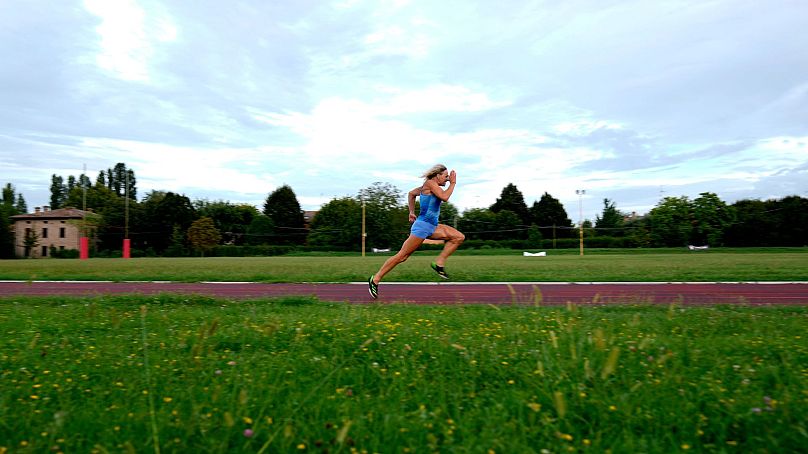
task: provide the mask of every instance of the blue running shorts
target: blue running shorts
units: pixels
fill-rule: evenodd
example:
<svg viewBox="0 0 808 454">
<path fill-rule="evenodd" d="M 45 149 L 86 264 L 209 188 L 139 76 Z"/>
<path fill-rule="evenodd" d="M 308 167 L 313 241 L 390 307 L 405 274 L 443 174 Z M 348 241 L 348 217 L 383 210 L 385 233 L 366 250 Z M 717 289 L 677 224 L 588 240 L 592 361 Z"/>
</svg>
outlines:
<svg viewBox="0 0 808 454">
<path fill-rule="evenodd" d="M 437 226 L 421 220 L 416 219 L 413 224 L 411 228 L 411 234 L 419 238 L 426 239 L 431 236 L 434 232 L 436 230 Z"/>
</svg>

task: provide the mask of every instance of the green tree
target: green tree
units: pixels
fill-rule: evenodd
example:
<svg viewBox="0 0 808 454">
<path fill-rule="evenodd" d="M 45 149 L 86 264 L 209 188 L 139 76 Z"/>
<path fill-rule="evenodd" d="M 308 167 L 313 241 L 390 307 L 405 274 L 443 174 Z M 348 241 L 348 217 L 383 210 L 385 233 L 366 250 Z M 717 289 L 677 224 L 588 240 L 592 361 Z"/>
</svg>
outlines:
<svg viewBox="0 0 808 454">
<path fill-rule="evenodd" d="M 808 245 L 808 199 L 797 196 L 787 196 L 775 203 L 777 216 L 780 220 L 778 227 L 777 244 L 783 246 L 804 246 Z"/>
<path fill-rule="evenodd" d="M 9 208 L 13 208 L 16 198 L 15 193 L 15 189 L 11 183 L 7 183 L 2 190 L 2 198 L 0 198 L 0 202 L 5 206 Z"/>
<path fill-rule="evenodd" d="M 691 208 L 691 203 L 687 196 L 680 197 L 666 197 L 656 206 L 649 213 L 650 232 L 653 245 L 658 246 L 674 247 L 685 246 L 690 244 L 693 227 Z"/>
<path fill-rule="evenodd" d="M 401 191 L 389 183 L 375 182 L 369 187 L 360 190 L 356 198 L 360 206 L 365 201 L 366 247 L 389 248 L 395 247 L 405 239 L 409 230 L 409 221 L 407 208 L 400 203 L 403 197 Z"/>
<path fill-rule="evenodd" d="M 142 217 L 138 224 L 139 233 L 138 237 L 139 247 L 152 249 L 158 253 L 164 252 L 171 244 L 175 246 L 170 253 L 176 255 L 182 255 L 178 245 L 183 243 L 188 228 L 196 218 L 196 212 L 187 196 L 170 192 L 151 191 L 141 203 L 142 207 Z M 179 228 L 179 233 L 175 232 Z"/>
<path fill-rule="evenodd" d="M 221 242 L 221 234 L 210 217 L 201 217 L 193 222 L 190 226 L 187 233 L 188 240 L 193 248 L 200 251 L 204 257 L 205 252 L 211 250 Z"/>
<path fill-rule="evenodd" d="M 455 227 L 456 227 L 456 223 L 460 216 L 457 208 L 452 203 L 448 202 L 441 203 L 439 222 L 440 223 Z M 416 211 L 416 215 L 417 215 L 419 211 Z"/>
<path fill-rule="evenodd" d="M 20 193 L 17 197 L 17 201 L 15 205 L 15 211 L 19 214 L 24 214 L 28 212 L 27 205 L 25 200 L 22 194 Z"/>
<path fill-rule="evenodd" d="M 520 220 L 521 223 L 525 225 L 530 225 L 531 221 L 531 216 L 522 194 L 514 184 L 510 183 L 502 190 L 500 197 L 496 199 L 495 203 L 489 208 L 494 214 L 504 210 L 508 210 L 516 214 Z"/>
<path fill-rule="evenodd" d="M 70 190 L 66 199 L 65 206 L 69 206 L 76 207 L 81 209 L 85 208 L 93 210 L 100 213 L 108 204 L 113 203 L 118 199 L 117 195 L 111 190 L 104 185 L 97 184 L 86 188 L 77 186 Z"/>
<path fill-rule="evenodd" d="M 184 230 L 179 224 L 175 224 L 172 229 L 169 246 L 164 250 L 163 255 L 171 257 L 183 257 L 188 255 L 188 251 L 186 245 L 186 235 L 184 234 Z"/>
<path fill-rule="evenodd" d="M 497 225 L 496 214 L 485 208 L 472 208 L 464 211 L 458 222 L 458 229 L 466 235 L 467 240 L 491 240 L 495 239 L 499 226 Z"/>
<path fill-rule="evenodd" d="M 722 246 L 725 232 L 734 221 L 735 217 L 734 210 L 721 200 L 716 194 L 708 192 L 704 192 L 692 202 L 692 211 L 693 223 L 692 242 L 702 245 Z"/>
<path fill-rule="evenodd" d="M 495 219 L 496 231 L 492 233 L 493 239 L 498 240 L 504 240 L 523 239 L 527 238 L 527 230 L 518 214 L 506 209 L 495 213 Z"/>
<path fill-rule="evenodd" d="M 400 207 L 403 196 L 401 191 L 396 187 L 388 183 L 378 182 L 374 182 L 372 185 L 359 191 L 357 198 L 360 202 L 363 200 L 368 204 L 372 204 L 382 210 L 393 210 Z"/>
<path fill-rule="evenodd" d="M 68 189 L 64 182 L 64 178 L 53 173 L 50 189 L 50 209 L 58 209 L 63 207 L 67 198 Z"/>
<path fill-rule="evenodd" d="M 249 245 L 256 245 L 269 244 L 274 237 L 275 227 L 272 219 L 265 215 L 259 213 L 254 216 L 247 227 L 245 234 L 245 243 Z"/>
<path fill-rule="evenodd" d="M 254 206 L 242 204 L 237 205 L 224 201 L 209 202 L 204 200 L 198 200 L 193 203 L 198 217 L 210 217 L 213 221 L 215 226 L 220 232 L 222 236 L 222 241 L 226 244 L 234 244 L 238 245 L 243 244 L 247 229 L 254 217 L 259 215 L 259 211 Z"/>
<path fill-rule="evenodd" d="M 13 216 L 19 214 L 23 214 L 27 213 L 27 207 L 21 193 L 17 196 L 16 190 L 11 183 L 7 183 L 2 190 L 2 198 L 0 198 L 0 205 L 6 208 L 7 216 Z"/>
<path fill-rule="evenodd" d="M 652 246 L 652 240 L 649 227 L 649 219 L 645 216 L 640 217 L 634 217 L 626 222 L 624 225 L 628 242 L 627 244 L 634 247 L 648 247 Z"/>
<path fill-rule="evenodd" d="M 36 249 L 39 245 L 39 237 L 36 232 L 32 229 L 26 229 L 25 235 L 23 240 L 24 252 L 25 257 L 31 257 L 35 253 Z"/>
<path fill-rule="evenodd" d="M 13 210 L 13 205 L 4 202 L 0 204 L 0 259 L 6 259 L 13 258 L 15 254 L 14 246 L 14 236 L 11 228 L 10 217 Z"/>
<path fill-rule="evenodd" d="M 311 246 L 328 247 L 336 249 L 358 251 L 361 246 L 361 203 L 354 198 L 345 197 L 332 200 L 322 206 L 312 221 L 308 242 Z"/>
<path fill-rule="evenodd" d="M 546 192 L 542 196 L 539 201 L 535 201 L 530 209 L 530 214 L 531 222 L 539 227 L 542 234 L 546 238 L 565 238 L 577 236 L 577 231 L 575 231 L 573 222 L 569 218 L 561 202 Z"/>
<path fill-rule="evenodd" d="M 128 196 L 131 200 L 137 200 L 136 195 L 136 178 L 133 170 L 127 168 L 126 163 L 117 163 L 114 168 L 106 170 L 107 179 L 106 183 L 108 188 L 112 190 L 117 196 L 122 197 Z"/>
<path fill-rule="evenodd" d="M 767 202 L 759 200 L 744 199 L 736 202 L 731 206 L 736 214 L 736 221 L 732 225 L 728 226 L 725 237 L 728 246 L 774 246 L 773 235 L 776 232 L 778 220 L 771 215 Z"/>
<path fill-rule="evenodd" d="M 790 196 L 782 199 L 758 200 L 741 200 L 736 202 L 730 207 L 735 215 L 735 221 L 726 229 L 726 244 L 732 246 L 803 246 L 808 245 L 808 199 L 797 196 Z"/>
<path fill-rule="evenodd" d="M 598 233 L 602 235 L 613 236 L 622 236 L 623 233 L 622 228 L 624 225 L 624 219 L 625 215 L 615 208 L 615 203 L 607 198 L 603 199 L 604 206 L 602 216 L 596 216 L 595 225 L 595 229 L 603 229 L 603 231 Z"/>
<path fill-rule="evenodd" d="M 294 192 L 288 185 L 283 185 L 271 193 L 267 198 L 264 205 L 264 214 L 271 218 L 275 227 L 277 235 L 277 242 L 283 244 L 301 244 L 305 243 L 306 237 L 306 232 L 303 212 Z"/>
</svg>

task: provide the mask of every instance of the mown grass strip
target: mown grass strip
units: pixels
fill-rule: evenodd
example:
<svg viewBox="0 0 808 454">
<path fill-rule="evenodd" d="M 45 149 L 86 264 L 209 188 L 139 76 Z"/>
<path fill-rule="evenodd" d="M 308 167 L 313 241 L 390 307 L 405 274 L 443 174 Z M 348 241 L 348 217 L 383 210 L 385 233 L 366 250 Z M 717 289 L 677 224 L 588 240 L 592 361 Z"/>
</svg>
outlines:
<svg viewBox="0 0 808 454">
<path fill-rule="evenodd" d="M 795 248 L 777 252 L 716 252 L 687 254 L 668 252 L 663 253 L 635 252 L 593 254 L 584 256 L 551 254 L 546 257 L 523 257 L 519 251 L 498 255 L 454 255 L 448 263 L 453 282 L 623 282 L 638 281 L 655 282 L 774 281 L 808 281 L 808 248 Z M 319 282 L 362 282 L 382 264 L 387 256 L 374 255 L 366 257 L 350 256 L 334 257 L 328 256 L 228 258 L 161 258 L 66 260 L 16 260 L 0 261 L 0 280 L 85 280 L 144 281 Z M 431 282 L 436 278 L 429 266 L 435 251 L 425 251 L 411 258 L 385 277 L 387 282 Z"/>
</svg>

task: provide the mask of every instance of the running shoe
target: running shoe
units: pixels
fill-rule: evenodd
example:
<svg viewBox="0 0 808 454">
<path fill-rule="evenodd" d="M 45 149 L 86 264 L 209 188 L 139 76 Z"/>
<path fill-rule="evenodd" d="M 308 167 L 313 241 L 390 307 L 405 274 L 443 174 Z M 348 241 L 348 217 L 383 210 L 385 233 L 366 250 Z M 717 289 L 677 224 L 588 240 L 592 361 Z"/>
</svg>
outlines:
<svg viewBox="0 0 808 454">
<path fill-rule="evenodd" d="M 443 266 L 438 266 L 435 261 L 431 263 L 431 268 L 442 278 L 446 280 L 450 279 L 448 275 L 445 271 Z"/>
<path fill-rule="evenodd" d="M 375 276 L 370 276 L 368 280 L 369 292 L 373 299 L 377 299 L 378 297 L 378 284 L 377 284 L 373 282 L 373 277 Z"/>
</svg>

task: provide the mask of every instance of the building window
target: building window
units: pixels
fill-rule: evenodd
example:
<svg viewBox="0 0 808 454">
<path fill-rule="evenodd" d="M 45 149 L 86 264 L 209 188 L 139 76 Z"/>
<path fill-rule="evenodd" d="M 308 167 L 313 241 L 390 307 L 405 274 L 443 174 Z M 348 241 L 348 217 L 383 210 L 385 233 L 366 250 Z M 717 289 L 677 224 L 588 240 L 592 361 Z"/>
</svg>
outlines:
<svg viewBox="0 0 808 454">
<path fill-rule="evenodd" d="M 66 236 L 66 229 L 63 227 L 60 228 L 59 237 L 61 238 L 65 238 Z"/>
<path fill-rule="evenodd" d="M 43 228 L 42 231 L 42 236 L 41 236 L 43 239 L 48 238 L 48 228 Z"/>
<path fill-rule="evenodd" d="M 46 246 L 42 246 L 41 251 L 42 249 L 42 253 L 41 256 L 43 257 L 47 257 L 48 255 L 48 247 Z"/>
</svg>

